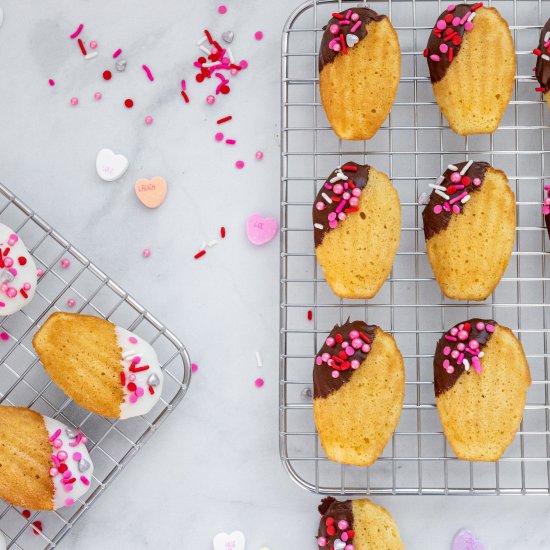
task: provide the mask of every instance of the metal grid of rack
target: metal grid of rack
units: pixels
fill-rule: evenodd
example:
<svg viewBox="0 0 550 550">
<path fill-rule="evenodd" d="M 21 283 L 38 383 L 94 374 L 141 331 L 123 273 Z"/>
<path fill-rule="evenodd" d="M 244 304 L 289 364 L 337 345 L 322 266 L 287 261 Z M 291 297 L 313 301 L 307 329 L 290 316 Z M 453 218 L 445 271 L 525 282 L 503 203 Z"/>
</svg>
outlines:
<svg viewBox="0 0 550 550">
<path fill-rule="evenodd" d="M 309 0 L 291 15 L 283 31 L 282 48 L 281 208 L 280 449 L 282 461 L 291 478 L 299 485 L 318 494 L 423 494 L 450 495 L 550 494 L 549 318 L 546 305 L 549 294 L 548 242 L 541 212 L 548 151 L 548 108 L 534 89 L 532 48 L 537 44 L 540 30 L 550 13 L 550 0 L 504 0 L 485 3 L 497 7 L 510 24 L 517 50 L 517 72 L 513 98 L 496 133 L 463 138 L 451 132 L 434 99 L 423 51 L 434 21 L 448 3 L 423 0 L 386 0 L 370 2 L 372 8 L 391 17 L 402 47 L 402 77 L 396 100 L 388 120 L 373 139 L 367 142 L 340 141 L 333 133 L 319 100 L 317 58 L 322 33 L 331 13 L 359 4 L 342 0 Z M 445 440 L 436 410 L 433 389 L 433 353 L 440 334 L 457 322 L 475 316 L 492 318 L 516 331 L 526 351 L 533 378 L 521 427 L 501 461 L 494 463 L 474 463 L 457 460 Z M 368 469 L 329 462 L 320 446 L 313 419 L 311 397 L 311 373 L 315 354 L 334 324 L 350 317 L 377 324 L 394 335 L 405 360 L 407 380 L 403 413 L 396 431 L 379 460 Z M 419 197 L 449 164 L 470 158 L 487 161 L 506 172 L 517 199 L 517 238 L 512 258 L 498 289 L 484 302 L 458 302 L 444 299 L 435 280 L 425 253 Z M 349 160 L 370 164 L 387 173 L 401 195 L 402 213 L 401 243 L 391 275 L 378 295 L 369 301 L 339 300 L 331 291 L 315 258 L 311 221 L 311 205 L 319 187 L 334 168 Z"/>
<path fill-rule="evenodd" d="M 80 427 L 90 440 L 88 446 L 95 468 L 90 490 L 71 507 L 52 512 L 33 512 L 27 520 L 18 509 L 0 501 L 0 533 L 5 532 L 8 548 L 16 550 L 42 550 L 54 548 L 143 446 L 185 395 L 191 378 L 190 358 L 183 344 L 161 323 L 5 187 L 0 184 L 0 221 L 13 229 L 19 234 L 34 257 L 38 268 L 43 270 L 35 297 L 24 309 L 0 320 L 0 330 L 9 334 L 9 340 L 0 342 L 0 404 L 27 407 L 59 420 L 71 427 Z M 66 310 L 68 299 L 75 299 L 76 305 L 71 311 L 99 316 L 136 333 L 151 343 L 157 353 L 165 378 L 162 396 L 156 406 L 147 415 L 122 421 L 103 418 L 88 412 L 77 405 L 55 386 L 42 367 L 32 346 L 33 335 L 52 312 Z M 67 270 L 59 264 L 64 257 L 71 262 Z M 37 530 L 32 524 L 39 521 L 43 529 Z"/>
</svg>

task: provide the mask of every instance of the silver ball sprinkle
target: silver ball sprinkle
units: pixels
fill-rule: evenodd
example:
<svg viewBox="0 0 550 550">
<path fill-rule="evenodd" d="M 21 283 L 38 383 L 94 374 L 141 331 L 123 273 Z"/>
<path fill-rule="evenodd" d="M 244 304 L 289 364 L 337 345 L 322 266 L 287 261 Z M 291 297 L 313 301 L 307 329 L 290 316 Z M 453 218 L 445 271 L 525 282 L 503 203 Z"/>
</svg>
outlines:
<svg viewBox="0 0 550 550">
<path fill-rule="evenodd" d="M 304 401 L 311 401 L 313 397 L 313 393 L 311 387 L 305 387 L 301 392 L 301 399 Z"/>
<path fill-rule="evenodd" d="M 69 439 L 74 439 L 77 437 L 78 433 L 74 430 L 70 428 L 68 428 L 64 431 L 66 431 L 66 434 Z"/>
<path fill-rule="evenodd" d="M 90 462 L 83 458 L 79 461 L 78 466 L 78 468 L 81 473 L 86 472 L 91 466 Z"/>
<path fill-rule="evenodd" d="M 226 31 L 222 34 L 222 38 L 224 42 L 228 43 L 232 43 L 234 39 L 234 32 L 232 31 Z"/>
<path fill-rule="evenodd" d="M 152 374 L 148 377 L 147 382 L 149 386 L 157 387 L 160 383 L 160 380 L 158 376 L 156 374 Z"/>
<path fill-rule="evenodd" d="M 122 59 L 115 61 L 115 67 L 117 71 L 122 72 L 126 69 L 127 64 L 127 60 L 123 59 Z"/>
</svg>

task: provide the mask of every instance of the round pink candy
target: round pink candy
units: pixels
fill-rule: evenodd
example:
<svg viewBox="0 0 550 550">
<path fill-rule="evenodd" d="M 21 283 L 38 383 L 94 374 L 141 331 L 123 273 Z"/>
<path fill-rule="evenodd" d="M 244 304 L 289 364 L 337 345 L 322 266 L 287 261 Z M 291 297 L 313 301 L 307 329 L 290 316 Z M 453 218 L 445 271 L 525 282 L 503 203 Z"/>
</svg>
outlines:
<svg viewBox="0 0 550 550">
<path fill-rule="evenodd" d="M 456 6 L 455 4 L 449 4 L 447 8 L 447 10 L 449 13 L 455 10 Z"/>
<path fill-rule="evenodd" d="M 144 395 L 144 391 L 143 388 L 139 387 L 137 387 L 135 393 L 137 397 L 142 397 Z"/>
<path fill-rule="evenodd" d="M 264 153 L 261 151 L 257 151 L 255 155 L 256 159 L 258 160 L 262 160 L 264 156 Z"/>
<path fill-rule="evenodd" d="M 315 204 L 317 210 L 321 211 L 325 209 L 325 204 L 322 202 L 320 201 Z"/>
<path fill-rule="evenodd" d="M 469 343 L 469 347 L 473 350 L 477 350 L 479 347 L 479 343 L 477 340 L 471 339 Z"/>
<path fill-rule="evenodd" d="M 358 349 L 362 348 L 363 342 L 361 339 L 357 338 L 356 338 L 352 340 L 352 346 L 354 349 Z"/>
<path fill-rule="evenodd" d="M 355 548 L 353 544 L 347 544 L 344 549 L 345 550 L 355 550 Z"/>
<path fill-rule="evenodd" d="M 82 459 L 82 456 L 80 452 L 77 452 L 73 453 L 73 459 L 78 462 L 79 461 Z"/>
<path fill-rule="evenodd" d="M 336 220 L 332 220 L 330 221 L 329 222 L 329 227 L 332 229 L 336 228 L 338 224 Z"/>
<path fill-rule="evenodd" d="M 459 351 L 464 351 L 466 346 L 465 345 L 463 342 L 459 342 L 461 343 L 458 343 L 457 348 Z"/>
<path fill-rule="evenodd" d="M 447 53 L 448 49 L 448 45 L 444 43 L 442 43 L 439 48 L 441 53 Z"/>
<path fill-rule="evenodd" d="M 473 23 L 471 21 L 467 21 L 465 24 L 465 30 L 467 31 L 471 31 L 473 28 Z"/>
<path fill-rule="evenodd" d="M 335 194 L 339 195 L 343 193 L 344 188 L 342 184 L 338 183 L 334 185 L 333 190 Z"/>
<path fill-rule="evenodd" d="M 349 335 L 352 340 L 355 339 L 359 337 L 359 332 L 356 330 L 352 330 Z"/>
<path fill-rule="evenodd" d="M 323 353 L 321 357 L 324 362 L 327 362 L 330 358 L 331 357 L 329 353 L 325 352 L 326 353 Z"/>
<path fill-rule="evenodd" d="M 452 207 L 452 209 L 453 213 L 458 214 L 460 213 L 460 207 L 456 204 L 455 203 Z"/>
<path fill-rule="evenodd" d="M 449 374 L 453 374 L 455 370 L 453 366 L 450 366 L 446 369 Z"/>
<path fill-rule="evenodd" d="M 223 140 L 224 138 L 224 134 L 221 132 L 219 132 L 215 134 L 215 140 L 219 142 Z"/>
<path fill-rule="evenodd" d="M 357 360 L 352 360 L 351 363 L 351 367 L 352 369 L 356 369 L 359 368 L 360 364 L 361 363 Z"/>
<path fill-rule="evenodd" d="M 343 341 L 341 344 L 341 345 L 343 349 L 347 348 L 350 344 L 346 341 Z"/>
<path fill-rule="evenodd" d="M 349 192 L 347 191 L 345 191 L 342 196 L 343 199 L 345 200 L 349 200 L 351 196 Z"/>
<path fill-rule="evenodd" d="M 66 506 L 72 506 L 74 504 L 74 500 L 71 498 L 67 498 L 65 501 Z"/>
<path fill-rule="evenodd" d="M 57 454 L 57 458 L 62 462 L 64 462 L 68 457 L 68 456 L 67 452 L 63 451 L 59 451 Z"/>
<path fill-rule="evenodd" d="M 17 234 L 11 234 L 8 239 L 8 243 L 11 247 L 12 246 L 18 242 L 19 238 Z"/>
<path fill-rule="evenodd" d="M 360 196 L 362 192 L 361 189 L 360 189 L 356 187 L 356 188 L 352 190 L 352 194 L 354 197 L 358 197 Z"/>
<path fill-rule="evenodd" d="M 323 361 L 321 356 L 317 356 L 315 361 L 318 366 L 322 365 Z"/>
<path fill-rule="evenodd" d="M 476 187 L 477 186 L 481 185 L 481 181 L 480 178 L 474 178 L 473 183 Z"/>
<path fill-rule="evenodd" d="M 348 346 L 345 350 L 346 354 L 351 357 L 355 352 L 354 348 L 352 346 Z"/>
<path fill-rule="evenodd" d="M 466 340 L 467 339 L 469 335 L 467 331 L 463 330 L 460 330 L 457 335 L 458 339 L 462 341 Z"/>
<path fill-rule="evenodd" d="M 340 52 L 341 47 L 339 43 L 335 43 L 337 44 L 334 44 L 332 48 L 333 50 L 338 52 L 339 50 Z"/>
<path fill-rule="evenodd" d="M 327 543 L 327 539 L 326 538 L 321 536 L 322 537 L 318 537 L 317 542 L 318 546 L 323 547 L 325 547 Z"/>
<path fill-rule="evenodd" d="M 476 329 L 479 331 L 481 331 L 485 329 L 485 324 L 481 321 L 476 324 Z"/>
<path fill-rule="evenodd" d="M 49 471 L 49 475 L 52 477 L 55 477 L 59 473 L 57 469 L 52 467 Z"/>
<path fill-rule="evenodd" d="M 459 183 L 460 182 L 462 178 L 459 172 L 457 171 L 456 171 L 452 173 L 450 177 L 451 182 L 455 183 Z"/>
<path fill-rule="evenodd" d="M 10 267 L 12 267 L 14 262 L 13 263 L 13 259 L 9 257 L 8 257 L 4 259 L 4 265 L 9 268 Z"/>
<path fill-rule="evenodd" d="M 350 206 L 354 207 L 358 205 L 359 201 L 357 197 L 351 197 L 349 201 Z"/>
<path fill-rule="evenodd" d="M 445 21 L 443 20 L 438 20 L 436 24 L 436 26 L 439 30 L 443 30 L 446 29 L 447 25 Z"/>
<path fill-rule="evenodd" d="M 349 525 L 349 523 L 345 520 L 340 520 L 338 523 L 338 528 L 343 531 L 347 529 Z"/>
<path fill-rule="evenodd" d="M 212 105 L 215 103 L 215 97 L 212 95 L 208 95 L 206 99 L 207 104 Z"/>
<path fill-rule="evenodd" d="M 8 297 L 13 298 L 15 298 L 17 295 L 17 291 L 15 288 L 11 287 L 9 289 L 8 287 L 7 293 Z"/>
<path fill-rule="evenodd" d="M 149 116 L 146 116 L 144 120 L 147 125 L 151 125 L 152 124 L 154 120 L 152 116 L 148 115 Z"/>
<path fill-rule="evenodd" d="M 132 336 L 130 336 L 128 340 L 129 340 L 130 343 L 135 344 L 139 341 L 138 340 L 136 337 Z"/>
<path fill-rule="evenodd" d="M 337 216 L 335 212 L 330 212 L 328 216 L 328 220 L 331 221 L 336 220 L 336 216 Z"/>
<path fill-rule="evenodd" d="M 98 45 L 96 41 L 91 41 L 89 45 L 91 49 L 96 49 Z"/>
<path fill-rule="evenodd" d="M 78 98 L 76 97 L 72 97 L 70 100 L 71 105 L 73 106 L 77 106 L 79 102 Z"/>
<path fill-rule="evenodd" d="M 335 370 L 333 370 L 332 373 L 332 377 L 334 378 L 338 378 L 340 375 L 339 371 Z"/>
<path fill-rule="evenodd" d="M 451 348 L 448 346 L 446 346 L 443 350 L 443 354 L 446 356 L 448 356 L 451 352 Z"/>
<path fill-rule="evenodd" d="M 23 285 L 23 289 L 27 291 L 31 289 L 31 287 L 30 283 L 24 283 Z"/>
<path fill-rule="evenodd" d="M 71 484 L 64 484 L 64 489 L 66 493 L 72 492 L 73 488 L 73 485 Z"/>
<path fill-rule="evenodd" d="M 459 354 L 459 351 L 455 350 L 453 350 L 451 354 L 451 357 L 455 359 L 458 358 Z"/>
<path fill-rule="evenodd" d="M 63 446 L 62 440 L 58 438 L 54 440 L 53 443 L 54 448 L 59 449 Z"/>
<path fill-rule="evenodd" d="M 244 161 L 240 160 L 236 161 L 235 165 L 237 169 L 243 169 L 245 165 Z"/>
<path fill-rule="evenodd" d="M 452 336 L 456 336 L 458 333 L 458 329 L 457 327 L 453 327 L 450 331 L 450 333 Z"/>
<path fill-rule="evenodd" d="M 70 470 L 66 470 L 63 474 L 63 479 L 70 479 L 71 475 L 72 477 L 72 472 Z"/>
<path fill-rule="evenodd" d="M 346 219 L 346 214 L 344 212 L 340 212 L 338 215 L 338 219 L 342 221 Z"/>
<path fill-rule="evenodd" d="M 94 98 L 97 102 L 98 101 L 102 99 L 102 93 L 98 91 L 94 93 Z"/>
<path fill-rule="evenodd" d="M 485 326 L 487 332 L 492 333 L 495 331 L 495 327 L 493 325 L 489 324 L 487 324 L 486 327 Z"/>
<path fill-rule="evenodd" d="M 326 340 L 326 344 L 331 347 L 333 347 L 335 343 L 335 339 L 334 338 L 329 336 Z"/>
<path fill-rule="evenodd" d="M 365 344 L 362 346 L 362 350 L 364 353 L 368 353 L 370 350 L 371 349 L 369 344 Z"/>
<path fill-rule="evenodd" d="M 335 24 L 332 24 L 329 29 L 331 33 L 335 35 L 338 34 L 339 34 L 339 25 Z"/>
<path fill-rule="evenodd" d="M 442 211 L 442 206 L 438 204 L 434 206 L 433 210 L 435 214 L 440 214 Z"/>
<path fill-rule="evenodd" d="M 65 258 L 61 260 L 61 264 L 62 268 L 67 269 L 70 265 L 70 260 L 69 260 Z"/>
<path fill-rule="evenodd" d="M 129 379 L 132 383 L 133 382 L 136 380 L 136 375 L 134 374 L 130 374 Z"/>
<path fill-rule="evenodd" d="M 137 401 L 137 396 L 135 394 L 131 394 L 129 397 L 129 402 L 133 404 L 135 404 Z"/>
<path fill-rule="evenodd" d="M 357 13 L 353 13 L 351 16 L 351 20 L 355 22 L 359 20 L 359 14 Z"/>
<path fill-rule="evenodd" d="M 343 542 L 347 542 L 347 541 L 349 537 L 346 531 L 344 531 L 341 535 L 340 537 Z"/>
<path fill-rule="evenodd" d="M 461 19 L 458 17 L 454 17 L 452 23 L 452 25 L 456 27 L 456 26 L 460 25 L 460 23 Z"/>
</svg>

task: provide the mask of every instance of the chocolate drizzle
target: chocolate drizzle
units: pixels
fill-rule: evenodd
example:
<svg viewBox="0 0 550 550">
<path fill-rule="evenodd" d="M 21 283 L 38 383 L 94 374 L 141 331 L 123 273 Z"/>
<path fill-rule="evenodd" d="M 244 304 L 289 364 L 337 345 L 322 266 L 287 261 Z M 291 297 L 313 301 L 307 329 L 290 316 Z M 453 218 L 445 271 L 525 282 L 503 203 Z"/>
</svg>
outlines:
<svg viewBox="0 0 550 550">
<path fill-rule="evenodd" d="M 328 497 L 323 499 L 318 508 L 321 515 L 318 533 L 318 547 L 323 550 L 334 548 L 335 542 L 339 540 L 342 541 L 342 535 L 345 533 L 344 539 L 347 544 L 353 544 L 354 532 L 353 533 L 354 522 L 353 509 L 351 500 L 343 501 L 338 501 L 332 497 Z M 323 538 L 325 542 L 322 547 L 319 543 Z M 340 529 L 339 524 L 343 527 L 347 524 L 344 529 Z"/>
<path fill-rule="evenodd" d="M 341 326 L 336 324 L 317 355 L 313 372 L 314 398 L 325 398 L 348 382 L 353 374 L 361 365 L 367 356 L 375 338 L 376 325 L 368 325 L 362 321 L 356 321 L 350 322 L 349 320 Z M 353 354 L 346 353 L 342 344 L 345 344 L 353 350 Z M 337 377 L 333 376 L 333 372 L 338 372 Z M 325 353 L 326 360 L 322 359 Z"/>
<path fill-rule="evenodd" d="M 429 37 L 428 43 L 424 54 L 427 59 L 430 76 L 432 83 L 436 83 L 444 78 L 454 58 L 456 57 L 460 50 L 464 34 L 472 23 L 467 21 L 470 16 L 477 9 L 482 6 L 480 2 L 475 4 L 457 4 L 452 11 L 445 10 L 439 17 Z"/>
<path fill-rule="evenodd" d="M 356 43 L 366 37 L 368 33 L 367 28 L 368 24 L 372 21 L 381 21 L 386 15 L 380 15 L 372 9 L 360 7 L 361 8 L 354 8 L 342 11 L 339 15 L 344 16 L 343 20 L 333 16 L 325 27 L 325 31 L 322 38 L 319 54 L 319 72 L 326 65 L 333 62 L 339 53 L 344 54 L 345 50 L 336 51 L 330 47 L 330 43 L 342 34 L 345 41 L 349 40 L 346 36 L 353 35 L 357 38 L 352 40 Z M 351 34 L 351 30 L 354 26 L 356 22 L 345 18 L 351 11 L 350 18 L 355 12 L 359 17 L 358 21 L 361 21 L 361 25 Z M 330 29 L 332 25 L 336 25 L 340 28 L 338 34 L 333 34 Z M 349 24 L 340 25 L 340 21 L 349 21 Z"/>
<path fill-rule="evenodd" d="M 436 184 L 446 188 L 443 192 L 451 198 L 447 199 L 437 193 L 435 188 L 431 193 L 429 202 L 425 207 L 422 214 L 424 227 L 424 233 L 427 240 L 447 228 L 451 220 L 452 216 L 461 214 L 453 211 L 453 207 L 456 206 L 455 210 L 466 205 L 456 198 L 463 195 L 465 191 L 469 195 L 479 189 L 483 183 L 487 169 L 491 166 L 485 162 L 473 162 L 469 168 L 462 175 L 459 183 L 453 183 L 450 179 L 453 173 L 458 172 L 460 175 L 467 163 L 462 162 L 455 165 L 458 170 L 449 167 L 442 176 L 443 179 L 439 178 Z M 481 181 L 477 186 L 473 183 L 477 180 Z M 460 188 L 463 184 L 464 188 Z"/>
<path fill-rule="evenodd" d="M 546 44 L 550 39 L 550 18 L 546 23 L 541 32 L 539 41 L 538 52 L 535 50 L 537 57 L 535 75 L 542 88 L 544 88 L 543 93 L 550 91 L 550 45 L 545 47 L 545 39 L 547 34 L 549 34 Z"/>
<path fill-rule="evenodd" d="M 475 318 L 458 325 L 443 335 L 438 342 L 434 358 L 434 389 L 436 398 L 453 387 L 461 375 L 466 372 L 470 375 L 482 375 L 481 365 L 475 366 L 474 361 L 480 364 L 480 359 L 474 359 L 475 355 L 467 350 L 471 349 L 469 343 L 473 340 L 477 341 L 479 347 L 472 351 L 482 352 L 493 333 L 486 328 L 497 327 L 496 321 Z M 463 340 L 451 334 L 454 329 L 458 329 L 463 324 L 469 336 Z M 455 353 L 458 352 L 458 357 L 454 357 Z"/>
<path fill-rule="evenodd" d="M 318 193 L 313 206 L 312 215 L 314 227 L 314 239 L 315 247 L 318 247 L 322 242 L 325 235 L 329 232 L 331 228 L 329 220 L 329 215 L 333 214 L 337 216 L 340 214 L 346 216 L 357 209 L 353 204 L 358 197 L 353 197 L 354 188 L 362 190 L 367 186 L 370 166 L 366 165 L 360 165 L 353 162 L 347 162 L 342 167 L 333 171 L 321 188 Z M 335 179 L 338 174 L 343 174 L 348 180 L 343 179 L 329 183 Z M 334 186 L 338 184 L 343 187 L 343 191 L 338 194 L 334 191 L 340 190 Z M 347 197 L 346 193 L 351 196 L 347 199 L 343 209 L 341 203 Z M 353 168 L 355 170 L 346 170 L 347 167 Z M 352 199 L 352 204 L 348 202 Z M 318 206 L 322 207 L 321 211 Z"/>
</svg>

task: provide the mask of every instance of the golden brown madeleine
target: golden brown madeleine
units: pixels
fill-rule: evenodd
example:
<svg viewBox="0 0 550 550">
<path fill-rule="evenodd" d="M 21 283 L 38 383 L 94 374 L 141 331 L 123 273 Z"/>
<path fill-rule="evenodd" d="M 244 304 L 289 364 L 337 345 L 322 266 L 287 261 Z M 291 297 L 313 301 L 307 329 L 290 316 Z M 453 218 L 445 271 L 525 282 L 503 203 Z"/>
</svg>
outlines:
<svg viewBox="0 0 550 550">
<path fill-rule="evenodd" d="M 28 409 L 15 407 L 0 406 L 0 498 L 13 505 L 36 510 L 53 510 L 66 506 L 72 506 L 76 500 L 88 491 L 93 473 L 93 465 L 85 445 L 87 439 L 79 431 L 69 429 L 66 425 Z"/>
<path fill-rule="evenodd" d="M 516 226 L 516 207 L 515 198 L 504 173 L 491 167 L 488 163 L 468 161 L 450 165 L 443 175 L 432 185 L 434 189 L 423 212 L 423 217 L 427 254 L 437 281 L 442 291 L 449 299 L 483 301 L 494 291 L 506 269 L 514 246 Z"/>
<path fill-rule="evenodd" d="M 367 499 L 339 501 L 330 496 L 323 499 L 318 508 L 321 515 L 318 532 L 317 541 L 319 549 L 350 550 L 402 550 L 404 546 L 401 540 L 397 525 L 389 512 L 384 508 Z"/>
<path fill-rule="evenodd" d="M 535 74 L 539 84 L 535 91 L 542 92 L 547 103 L 550 107 L 550 24 L 550 19 L 548 19 L 540 34 L 539 42 L 538 46 L 532 51 L 537 57 L 535 70 Z"/>
<path fill-rule="evenodd" d="M 495 461 L 499 459 L 514 438 L 521 421 L 526 400 L 526 394 L 531 382 L 529 367 L 521 344 L 511 330 L 491 320 L 472 319 L 454 327 L 439 340 L 434 357 L 434 385 L 437 407 L 446 438 L 459 459 L 477 461 Z"/>
<path fill-rule="evenodd" d="M 404 397 L 405 375 L 403 359 L 394 339 L 377 326 L 368 325 L 361 321 L 348 322 L 335 326 L 317 355 L 313 372 L 314 394 L 313 408 L 315 421 L 322 446 L 329 459 L 347 464 L 366 466 L 373 464 L 384 449 L 399 421 Z"/>
<path fill-rule="evenodd" d="M 377 13 L 370 8 L 354 7 L 339 13 L 334 13 L 327 25 L 321 43 L 319 55 L 319 71 L 321 100 L 330 123 L 336 134 L 342 139 L 357 140 L 369 139 L 374 136 L 388 115 L 395 99 L 400 77 L 401 52 L 397 35 L 388 17 Z"/>
<path fill-rule="evenodd" d="M 144 339 L 104 319 L 87 315 L 59 312 L 51 315 L 33 338 L 33 345 L 45 369 L 56 384 L 79 405 L 95 413 L 106 417 L 123 419 L 146 414 L 155 406 L 162 392 L 163 376 L 155 351 Z"/>
<path fill-rule="evenodd" d="M 443 114 L 447 119 L 451 128 L 460 135 L 491 133 L 496 130 L 512 96 L 515 75 L 516 61 L 513 39 L 507 23 L 495 8 L 486 8 L 480 3 L 451 5 L 440 15 L 429 38 L 427 47 L 424 54 L 427 58 L 434 94 Z"/>
<path fill-rule="evenodd" d="M 397 192 L 386 175 L 369 166 L 349 162 L 331 173 L 319 191 L 313 207 L 314 240 L 317 258 L 324 271 L 328 283 L 335 294 L 341 297 L 368 299 L 376 295 L 390 274 L 400 239 L 401 209 Z"/>
</svg>

